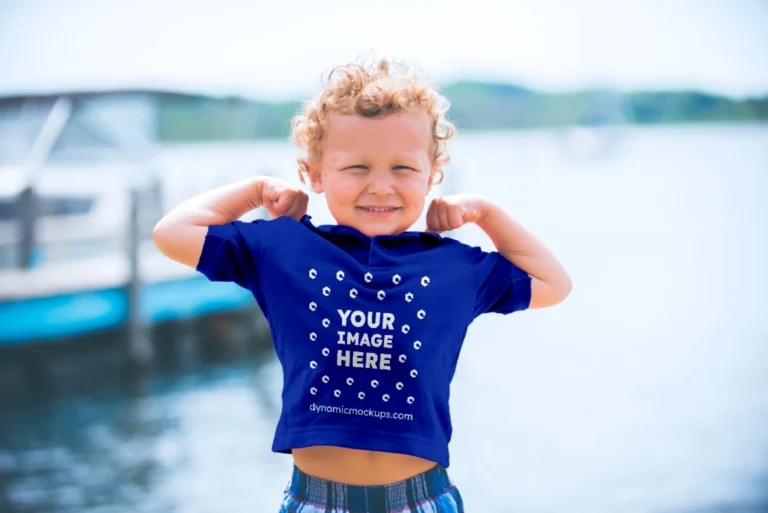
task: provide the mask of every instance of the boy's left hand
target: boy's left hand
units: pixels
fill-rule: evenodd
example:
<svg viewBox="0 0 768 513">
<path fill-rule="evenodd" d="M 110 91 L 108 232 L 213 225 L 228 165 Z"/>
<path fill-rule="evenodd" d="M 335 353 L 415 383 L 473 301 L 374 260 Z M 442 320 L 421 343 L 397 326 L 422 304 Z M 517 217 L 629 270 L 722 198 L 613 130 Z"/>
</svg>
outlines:
<svg viewBox="0 0 768 513">
<path fill-rule="evenodd" d="M 440 234 L 446 231 L 454 230 L 468 223 L 476 223 L 484 217 L 488 200 L 480 196 L 471 194 L 457 194 L 433 199 L 429 207 L 426 218 L 427 231 Z"/>
</svg>

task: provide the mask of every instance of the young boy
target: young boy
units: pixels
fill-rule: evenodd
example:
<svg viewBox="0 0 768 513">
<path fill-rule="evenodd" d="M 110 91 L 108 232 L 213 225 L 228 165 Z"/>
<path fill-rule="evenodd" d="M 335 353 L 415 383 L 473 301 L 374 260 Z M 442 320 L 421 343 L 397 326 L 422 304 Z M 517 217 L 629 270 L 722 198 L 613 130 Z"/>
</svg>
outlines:
<svg viewBox="0 0 768 513">
<path fill-rule="evenodd" d="M 293 119 L 293 139 L 306 153 L 299 161 L 299 173 L 315 193 L 323 193 L 337 225 L 315 227 L 307 214 L 308 196 L 302 190 L 274 178 L 256 177 L 209 191 L 178 206 L 160 221 L 153 232 L 157 247 L 168 257 L 199 270 L 211 280 L 234 282 L 251 290 L 268 320 L 284 375 L 283 406 L 272 450 L 293 455 L 294 466 L 281 511 L 323 512 L 463 511 L 461 496 L 447 474 L 450 435 L 449 389 L 467 327 L 477 316 L 489 312 L 507 313 L 561 303 L 571 291 L 570 279 L 553 253 L 490 199 L 465 193 L 432 200 L 427 213 L 427 232 L 408 231 L 423 213 L 426 198 L 448 160 L 445 144 L 455 131 L 446 118 L 448 102 L 418 74 L 383 59 L 371 69 L 353 63 L 333 70 L 324 89 Z M 491 238 L 497 251 L 486 252 L 438 234 L 474 222 Z M 244 223 L 237 219 L 263 205 L 274 219 Z"/>
</svg>

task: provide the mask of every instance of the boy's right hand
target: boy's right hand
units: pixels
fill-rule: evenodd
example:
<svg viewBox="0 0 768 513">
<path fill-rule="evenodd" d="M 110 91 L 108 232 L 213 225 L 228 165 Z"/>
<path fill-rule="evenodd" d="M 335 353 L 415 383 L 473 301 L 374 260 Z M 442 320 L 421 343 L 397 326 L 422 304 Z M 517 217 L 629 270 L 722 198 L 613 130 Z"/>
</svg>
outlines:
<svg viewBox="0 0 768 513">
<path fill-rule="evenodd" d="M 293 187 L 281 180 L 270 177 L 264 181 L 261 194 L 261 203 L 273 218 L 284 216 L 290 217 L 296 220 L 300 220 L 307 213 L 308 199 L 308 194 L 299 188 Z"/>
</svg>

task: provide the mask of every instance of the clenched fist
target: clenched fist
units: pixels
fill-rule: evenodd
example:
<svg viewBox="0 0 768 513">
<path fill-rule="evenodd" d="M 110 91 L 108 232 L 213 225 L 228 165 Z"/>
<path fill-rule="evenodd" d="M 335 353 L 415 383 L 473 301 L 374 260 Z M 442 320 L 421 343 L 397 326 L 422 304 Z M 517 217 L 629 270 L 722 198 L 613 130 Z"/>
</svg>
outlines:
<svg viewBox="0 0 768 513">
<path fill-rule="evenodd" d="M 261 203 L 273 218 L 284 216 L 290 217 L 296 220 L 300 220 L 307 212 L 308 200 L 308 196 L 304 191 L 278 179 L 270 177 L 264 181 L 261 191 Z"/>
<path fill-rule="evenodd" d="M 433 199 L 429 207 L 426 218 L 428 232 L 441 233 L 448 231 L 457 229 L 465 224 L 478 222 L 483 217 L 487 203 L 486 199 L 480 196 L 471 194 L 457 194 Z"/>
</svg>

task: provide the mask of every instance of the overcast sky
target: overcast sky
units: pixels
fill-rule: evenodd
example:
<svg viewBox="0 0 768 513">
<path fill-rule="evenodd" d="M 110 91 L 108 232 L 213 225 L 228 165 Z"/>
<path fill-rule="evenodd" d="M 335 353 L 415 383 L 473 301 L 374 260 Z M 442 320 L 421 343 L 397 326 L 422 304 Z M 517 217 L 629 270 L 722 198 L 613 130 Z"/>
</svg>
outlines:
<svg viewBox="0 0 768 513">
<path fill-rule="evenodd" d="M 768 94 L 768 0 L 533 0 L 525 1 L 503 0 L 344 0 L 324 2 L 317 0 L 0 0 L 0 93 L 124 87 L 171 87 L 225 94 L 244 94 L 272 99 L 301 97 L 317 89 L 321 73 L 366 51 L 415 60 L 441 84 L 457 78 L 496 79 L 542 89 L 567 90 L 601 84 L 623 89 L 694 88 L 737 96 Z"/>
</svg>

